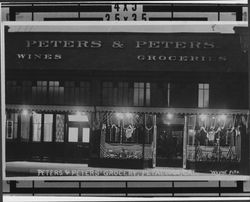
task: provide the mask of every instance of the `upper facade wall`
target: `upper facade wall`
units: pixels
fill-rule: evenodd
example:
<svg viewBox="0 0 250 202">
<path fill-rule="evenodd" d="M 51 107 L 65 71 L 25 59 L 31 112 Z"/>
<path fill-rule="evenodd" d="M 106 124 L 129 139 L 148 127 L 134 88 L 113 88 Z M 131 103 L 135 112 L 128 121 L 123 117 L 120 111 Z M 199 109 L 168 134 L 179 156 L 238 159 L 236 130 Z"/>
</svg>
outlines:
<svg viewBox="0 0 250 202">
<path fill-rule="evenodd" d="M 240 36 L 236 34 L 200 33 L 123 33 L 120 32 L 86 33 L 30 32 L 22 32 L 10 33 L 6 32 L 6 39 L 5 43 L 6 47 L 5 55 L 6 69 L 53 70 L 82 70 L 115 71 L 160 71 L 183 72 L 243 72 L 247 71 L 247 58 L 242 49 L 241 44 Z"/>
</svg>

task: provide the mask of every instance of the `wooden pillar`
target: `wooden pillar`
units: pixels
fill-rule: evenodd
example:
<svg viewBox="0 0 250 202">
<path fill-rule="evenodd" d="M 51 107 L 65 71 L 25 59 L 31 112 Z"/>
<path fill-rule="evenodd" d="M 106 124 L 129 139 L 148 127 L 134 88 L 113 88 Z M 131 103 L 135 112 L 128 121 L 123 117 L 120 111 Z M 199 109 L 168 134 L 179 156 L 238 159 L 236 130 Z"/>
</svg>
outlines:
<svg viewBox="0 0 250 202">
<path fill-rule="evenodd" d="M 188 132 L 188 117 L 186 114 L 184 117 L 184 126 L 183 141 L 183 168 L 186 168 L 187 156 L 187 148 Z"/>
<path fill-rule="evenodd" d="M 157 128 L 156 121 L 157 123 L 156 119 L 156 115 L 153 115 L 153 134 L 152 149 L 152 167 L 155 168 L 156 166 L 156 155 L 157 139 Z"/>
<path fill-rule="evenodd" d="M 145 153 L 145 141 L 146 127 L 146 113 L 144 113 L 143 116 L 143 121 L 144 119 L 143 124 L 144 122 L 143 130 L 142 145 L 142 168 L 144 168 Z"/>
<path fill-rule="evenodd" d="M 105 142 L 106 130 L 106 126 L 107 128 L 106 124 L 102 123 L 101 129 L 100 140 L 100 146 L 99 144 L 100 148 L 100 158 L 103 158 L 104 156 L 103 150 L 104 152 L 105 148 Z"/>
</svg>

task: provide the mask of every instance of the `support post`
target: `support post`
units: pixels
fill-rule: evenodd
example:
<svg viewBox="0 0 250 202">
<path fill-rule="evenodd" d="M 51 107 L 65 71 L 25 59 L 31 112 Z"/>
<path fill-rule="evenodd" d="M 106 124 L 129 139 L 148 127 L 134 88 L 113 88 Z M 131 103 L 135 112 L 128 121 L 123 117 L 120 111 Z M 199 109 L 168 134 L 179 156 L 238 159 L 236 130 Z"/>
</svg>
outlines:
<svg viewBox="0 0 250 202">
<path fill-rule="evenodd" d="M 183 141 L 183 168 L 186 168 L 187 156 L 187 146 L 188 130 L 188 117 L 186 114 L 184 117 L 184 126 Z"/>
<path fill-rule="evenodd" d="M 103 158 L 104 157 L 104 153 L 103 153 L 105 149 L 105 143 L 106 129 L 106 125 L 104 124 L 102 124 L 101 132 L 100 139 L 100 158 Z"/>
<path fill-rule="evenodd" d="M 156 166 L 156 155 L 157 139 L 157 130 L 156 119 L 156 115 L 153 115 L 153 134 L 152 149 L 152 167 L 155 168 Z"/>
<path fill-rule="evenodd" d="M 143 123 L 144 123 L 143 127 L 143 131 L 142 144 L 142 167 L 144 170 L 144 165 L 145 155 L 144 157 L 145 153 L 145 141 L 146 127 L 146 113 L 144 113 L 143 116 L 143 121 L 144 119 Z"/>
</svg>

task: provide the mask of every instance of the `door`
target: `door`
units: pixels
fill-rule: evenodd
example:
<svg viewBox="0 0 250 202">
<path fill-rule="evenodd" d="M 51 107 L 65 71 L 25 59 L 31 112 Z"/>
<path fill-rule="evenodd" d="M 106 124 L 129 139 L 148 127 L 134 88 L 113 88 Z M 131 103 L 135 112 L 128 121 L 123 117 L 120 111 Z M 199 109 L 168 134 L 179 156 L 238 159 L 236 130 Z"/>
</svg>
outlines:
<svg viewBox="0 0 250 202">
<path fill-rule="evenodd" d="M 90 133 L 90 129 L 85 123 L 77 122 L 69 122 L 67 128 L 67 135 L 68 133 L 67 140 L 67 160 L 68 162 L 83 163 L 88 163 L 89 157 L 89 151 Z"/>
<path fill-rule="evenodd" d="M 183 139 L 184 125 L 162 125 L 158 127 L 157 142 L 157 158 L 156 165 L 160 167 L 182 167 L 183 159 Z"/>
</svg>

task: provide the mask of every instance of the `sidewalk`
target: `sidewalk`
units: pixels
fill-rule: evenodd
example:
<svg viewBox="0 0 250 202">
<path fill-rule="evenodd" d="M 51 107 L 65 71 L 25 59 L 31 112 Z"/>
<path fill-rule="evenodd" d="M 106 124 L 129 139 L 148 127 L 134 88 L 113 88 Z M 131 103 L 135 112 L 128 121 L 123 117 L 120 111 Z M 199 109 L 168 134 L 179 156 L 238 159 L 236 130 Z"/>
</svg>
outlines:
<svg viewBox="0 0 250 202">
<path fill-rule="evenodd" d="M 34 177 L 43 176 L 190 176 L 197 175 L 195 176 L 205 175 L 209 175 L 211 174 L 198 173 L 191 170 L 181 168 L 167 167 L 161 167 L 142 169 L 128 169 L 108 168 L 90 167 L 86 164 L 80 164 L 58 163 L 36 162 L 18 161 L 13 162 L 7 162 L 6 165 L 7 177 L 18 176 L 36 176 Z"/>
</svg>

